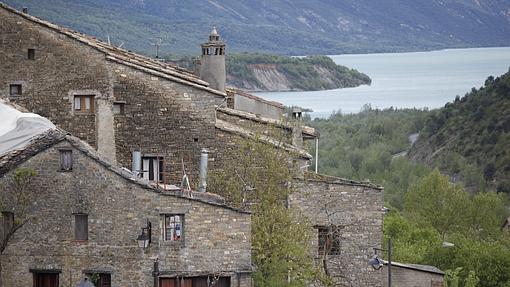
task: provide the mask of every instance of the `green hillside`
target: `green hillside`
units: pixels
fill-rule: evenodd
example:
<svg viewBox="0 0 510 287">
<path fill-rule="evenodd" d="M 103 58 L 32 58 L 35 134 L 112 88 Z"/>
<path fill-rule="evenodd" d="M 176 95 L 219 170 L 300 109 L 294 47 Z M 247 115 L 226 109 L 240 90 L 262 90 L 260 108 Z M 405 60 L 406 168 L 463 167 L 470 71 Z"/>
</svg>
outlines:
<svg viewBox="0 0 510 287">
<path fill-rule="evenodd" d="M 325 0 L 308 1 L 302 0 L 289 1 L 277 0 L 244 1 L 230 0 L 215 1 L 193 0 L 180 1 L 172 0 L 2 0 L 8 4 L 20 9 L 24 6 L 28 7 L 30 13 L 61 25 L 104 39 L 109 36 L 114 44 L 122 44 L 129 49 L 154 55 L 156 50 L 152 44 L 160 38 L 163 44 L 162 51 L 183 54 L 198 54 L 200 43 L 205 41 L 212 26 L 216 24 L 230 51 L 259 52 L 298 55 L 329 54 L 434 49 L 453 47 L 510 46 L 510 2 L 506 0 L 394 0 L 390 1 L 348 0 L 339 1 Z"/>
<path fill-rule="evenodd" d="M 476 181 L 484 180 L 491 186 L 502 192 L 510 193 L 510 71 L 498 78 L 490 77 L 485 81 L 485 85 L 479 89 L 474 89 L 463 97 L 457 97 L 453 103 L 447 103 L 443 109 L 432 112 L 419 139 L 413 147 L 409 155 L 413 160 L 437 166 L 454 178 L 458 177 L 470 184 L 476 185 Z M 465 166 L 472 164 L 472 172 L 467 172 Z"/>
</svg>

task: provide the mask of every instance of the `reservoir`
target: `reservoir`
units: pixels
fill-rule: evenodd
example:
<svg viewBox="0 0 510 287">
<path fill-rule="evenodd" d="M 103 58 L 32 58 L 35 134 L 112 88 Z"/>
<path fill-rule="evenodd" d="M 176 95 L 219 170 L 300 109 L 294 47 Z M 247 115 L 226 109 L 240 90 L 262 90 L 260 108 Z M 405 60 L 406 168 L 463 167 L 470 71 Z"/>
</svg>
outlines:
<svg viewBox="0 0 510 287">
<path fill-rule="evenodd" d="M 264 92 L 255 94 L 267 99 L 277 101 L 289 106 L 295 105 L 313 110 L 312 117 L 326 117 L 335 111 L 345 113 L 358 113 L 365 104 L 369 104 L 374 108 L 438 108 L 455 99 L 456 95 L 463 96 L 474 87 L 479 88 L 488 76 L 492 75 L 496 77 L 508 71 L 510 66 L 510 47 L 453 49 L 436 51 L 420 52 L 341 55 L 329 56 L 338 64 L 353 68 L 370 76 L 373 83 L 369 86 L 365 85 L 361 87 L 309 92 Z"/>
</svg>

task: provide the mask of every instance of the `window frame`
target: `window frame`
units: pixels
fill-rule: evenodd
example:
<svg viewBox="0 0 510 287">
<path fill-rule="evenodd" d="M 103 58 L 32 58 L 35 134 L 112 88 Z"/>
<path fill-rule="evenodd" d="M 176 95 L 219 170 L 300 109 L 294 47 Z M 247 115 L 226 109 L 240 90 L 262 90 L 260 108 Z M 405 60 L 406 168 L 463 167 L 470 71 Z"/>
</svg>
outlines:
<svg viewBox="0 0 510 287">
<path fill-rule="evenodd" d="M 164 183 L 165 173 L 164 171 L 165 165 L 164 157 L 159 155 L 142 155 L 141 162 L 141 178 L 151 181 L 151 182 Z M 148 166 L 146 168 L 144 162 L 147 161 Z M 151 172 L 152 176 L 153 179 L 151 179 Z M 156 160 L 157 164 L 154 163 Z M 152 161 L 152 165 L 151 164 Z M 151 169 L 152 166 L 152 170 Z"/>
<path fill-rule="evenodd" d="M 38 287 L 43 286 L 43 284 L 40 280 L 46 280 L 42 277 L 54 277 L 53 280 L 54 280 L 52 285 L 58 287 L 60 283 L 60 276 L 61 270 L 36 270 L 30 269 L 31 274 L 32 272 L 33 282 L 33 287 Z"/>
<path fill-rule="evenodd" d="M 164 214 L 161 214 L 162 218 L 162 241 L 165 242 L 177 244 L 181 243 L 182 244 L 184 243 L 185 235 L 185 215 L 181 213 L 168 213 Z M 175 237 L 176 231 L 170 233 L 170 235 L 168 234 L 169 228 L 173 223 L 173 228 L 170 228 L 170 230 L 177 230 L 177 225 L 180 224 L 179 229 L 179 239 L 172 239 L 171 236 Z M 174 217 L 178 217 L 179 219 L 177 222 Z M 172 217 L 174 218 L 172 223 Z M 166 221 L 170 219 L 170 222 Z"/>
<path fill-rule="evenodd" d="M 15 98 L 17 97 L 21 97 L 23 94 L 23 85 L 18 83 L 11 83 L 13 84 L 9 84 L 9 97 Z M 13 91 L 16 86 L 16 91 L 17 89 L 19 93 L 14 94 Z"/>
<path fill-rule="evenodd" d="M 81 242 L 87 242 L 89 239 L 89 225 L 88 214 L 84 213 L 75 213 L 73 214 L 74 218 L 74 241 Z M 84 224 L 84 228 L 79 228 L 79 223 Z M 81 229 L 83 229 L 83 232 L 85 236 L 81 236 Z"/>
<path fill-rule="evenodd" d="M 29 60 L 33 60 L 31 61 L 35 60 L 35 53 L 37 51 L 33 48 L 28 48 L 27 51 L 27 59 Z"/>
<path fill-rule="evenodd" d="M 59 171 L 64 172 L 69 172 L 73 171 L 74 159 L 73 154 L 71 149 L 59 149 L 60 162 L 59 163 Z M 65 159 L 65 155 L 67 154 L 71 154 L 69 155 L 70 159 L 70 164 L 69 162 L 70 167 L 66 168 L 65 163 L 66 163 Z"/>
<path fill-rule="evenodd" d="M 126 102 L 120 101 L 114 101 L 113 104 L 112 109 L 114 116 L 121 116 L 125 115 L 125 106 Z M 119 106 L 119 112 L 116 112 L 115 106 Z"/>
<path fill-rule="evenodd" d="M 84 271 L 85 274 L 94 285 L 94 286 L 99 287 L 112 287 L 111 280 L 112 275 L 111 272 L 97 271 Z M 96 275 L 99 277 L 97 280 L 93 280 Z"/>
<path fill-rule="evenodd" d="M 95 101 L 96 95 L 92 94 L 74 94 L 73 97 L 72 105 L 74 114 L 86 114 L 86 115 L 95 113 Z M 87 109 L 87 99 L 89 100 L 88 105 L 89 105 L 89 109 Z M 79 106 L 78 108 L 76 107 Z"/>
<path fill-rule="evenodd" d="M 340 228 L 335 225 L 331 225 L 327 226 L 315 226 L 315 229 L 317 229 L 318 249 L 318 255 L 322 256 L 326 255 L 330 256 L 341 255 L 341 249 L 339 232 Z M 327 253 L 325 255 L 325 251 L 330 248 Z M 330 246 L 328 245 L 328 241 L 332 245 Z"/>
</svg>

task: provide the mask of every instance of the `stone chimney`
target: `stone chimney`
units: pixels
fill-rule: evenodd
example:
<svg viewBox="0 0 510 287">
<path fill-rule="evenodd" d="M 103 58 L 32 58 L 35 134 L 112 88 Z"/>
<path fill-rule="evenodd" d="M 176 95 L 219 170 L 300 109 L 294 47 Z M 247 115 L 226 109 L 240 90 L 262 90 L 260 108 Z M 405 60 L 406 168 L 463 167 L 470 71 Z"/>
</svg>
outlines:
<svg viewBox="0 0 510 287">
<path fill-rule="evenodd" d="M 209 36 L 209 41 L 201 45 L 202 49 L 199 71 L 200 79 L 201 79 L 209 83 L 211 88 L 224 92 L 225 92 L 226 77 L 225 56 L 225 43 L 220 40 L 220 37 L 215 27 L 214 27 Z"/>
</svg>

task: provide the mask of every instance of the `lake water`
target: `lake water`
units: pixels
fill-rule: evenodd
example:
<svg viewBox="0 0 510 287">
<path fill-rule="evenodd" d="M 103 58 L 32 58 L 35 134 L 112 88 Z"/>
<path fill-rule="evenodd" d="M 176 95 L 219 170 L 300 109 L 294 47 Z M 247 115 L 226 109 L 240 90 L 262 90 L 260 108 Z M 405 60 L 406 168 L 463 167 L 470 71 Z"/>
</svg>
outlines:
<svg viewBox="0 0 510 287">
<path fill-rule="evenodd" d="M 338 64 L 353 68 L 370 76 L 372 80 L 371 86 L 311 92 L 265 92 L 256 94 L 270 100 L 278 101 L 286 105 L 295 105 L 313 110 L 312 117 L 326 117 L 334 111 L 340 111 L 344 113 L 358 113 L 365 104 L 370 104 L 375 108 L 387 108 L 392 106 L 398 108 L 438 108 L 453 100 L 456 95 L 463 95 L 470 91 L 472 87 L 481 87 L 488 76 L 498 76 L 508 71 L 510 64 L 510 47 L 494 48 L 455 49 L 424 52 L 340 55 L 329 56 Z"/>
</svg>

